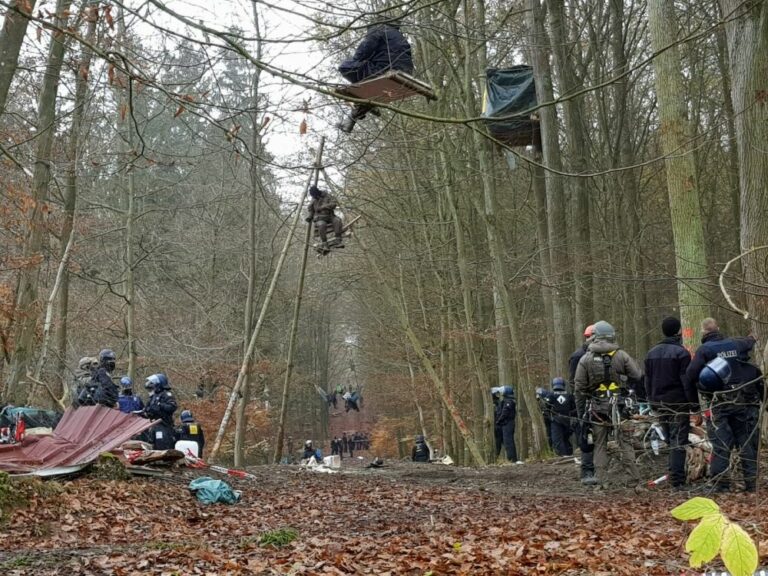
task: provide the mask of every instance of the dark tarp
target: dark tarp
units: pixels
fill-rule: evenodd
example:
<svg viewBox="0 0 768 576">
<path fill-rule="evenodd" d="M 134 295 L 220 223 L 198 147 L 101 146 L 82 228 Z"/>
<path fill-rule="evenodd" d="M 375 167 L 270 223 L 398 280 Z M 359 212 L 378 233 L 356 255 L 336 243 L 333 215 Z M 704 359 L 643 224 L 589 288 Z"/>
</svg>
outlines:
<svg viewBox="0 0 768 576">
<path fill-rule="evenodd" d="M 35 428 L 42 427 L 55 429 L 63 414 L 54 411 L 28 407 L 20 407 L 6 406 L 0 413 L 0 427 L 10 427 L 15 424 L 17 417 L 22 416 L 25 422 L 26 428 Z"/>
<path fill-rule="evenodd" d="M 20 444 L 0 445 L 0 470 L 12 473 L 32 473 L 54 468 L 84 465 L 97 459 L 100 453 L 112 450 L 156 423 L 132 414 L 124 414 L 118 410 L 96 405 L 67 410 L 51 436 L 28 436 Z"/>
<path fill-rule="evenodd" d="M 527 65 L 519 65 L 502 69 L 487 69 L 486 74 L 486 89 L 484 99 L 482 116 L 487 119 L 486 124 L 491 135 L 503 142 L 513 146 L 539 145 L 540 139 L 539 124 L 538 119 L 532 119 L 529 110 L 537 105 L 537 101 L 532 67 Z M 506 117 L 502 120 L 491 120 L 499 117 Z"/>
</svg>

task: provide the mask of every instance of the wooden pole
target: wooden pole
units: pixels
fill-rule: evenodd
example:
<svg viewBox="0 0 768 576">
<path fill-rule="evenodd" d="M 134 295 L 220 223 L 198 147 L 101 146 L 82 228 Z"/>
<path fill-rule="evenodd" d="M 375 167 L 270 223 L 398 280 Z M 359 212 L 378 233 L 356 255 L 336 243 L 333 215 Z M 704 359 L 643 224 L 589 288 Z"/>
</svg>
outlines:
<svg viewBox="0 0 768 576">
<path fill-rule="evenodd" d="M 245 353 L 236 382 L 233 388 L 215 440 L 209 457 L 212 461 L 218 454 L 225 432 L 235 406 L 250 363 L 250 359 L 253 355 L 258 337 L 265 320 L 268 309 L 275 291 L 277 282 L 281 273 L 290 245 L 301 218 L 302 209 L 307 193 L 308 188 L 312 181 L 314 174 L 312 174 L 302 192 L 301 197 L 288 234 L 281 251 L 278 261 L 255 326 L 251 335 L 248 347 Z M 321 161 L 324 143 L 324 138 L 322 138 L 316 156 L 315 164 L 318 165 Z"/>
<path fill-rule="evenodd" d="M 289 384 L 292 374 L 297 332 L 301 305 L 302 301 L 308 255 L 312 234 L 313 224 L 310 220 L 306 228 L 300 273 L 294 305 L 287 358 L 287 364 L 281 397 L 281 401 L 278 430 L 273 458 L 274 463 L 279 463 L 282 455 L 287 409 Z M 321 167 L 321 161 L 324 144 L 324 137 L 321 137 L 318 153 L 316 158 L 313 182 L 316 187 Z"/>
</svg>

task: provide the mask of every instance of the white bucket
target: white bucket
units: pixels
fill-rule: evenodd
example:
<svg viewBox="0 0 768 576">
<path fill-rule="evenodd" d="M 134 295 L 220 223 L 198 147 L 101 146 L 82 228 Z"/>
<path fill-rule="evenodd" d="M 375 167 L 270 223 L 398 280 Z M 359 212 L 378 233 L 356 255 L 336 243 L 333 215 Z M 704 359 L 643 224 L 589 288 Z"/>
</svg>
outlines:
<svg viewBox="0 0 768 576">
<path fill-rule="evenodd" d="M 175 449 L 181 452 L 185 455 L 189 454 L 191 452 L 194 457 L 199 457 L 199 450 L 198 443 L 194 441 L 186 440 L 178 440 L 175 445 Z"/>
</svg>

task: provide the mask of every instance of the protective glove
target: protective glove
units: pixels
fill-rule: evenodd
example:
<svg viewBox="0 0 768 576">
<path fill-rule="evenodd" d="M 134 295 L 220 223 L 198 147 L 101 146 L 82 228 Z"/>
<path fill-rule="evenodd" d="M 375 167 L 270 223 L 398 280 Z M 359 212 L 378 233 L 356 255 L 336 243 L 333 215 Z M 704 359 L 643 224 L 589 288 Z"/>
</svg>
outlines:
<svg viewBox="0 0 768 576">
<path fill-rule="evenodd" d="M 650 414 L 651 410 L 649 404 L 645 403 L 639 403 L 638 407 L 639 409 L 639 414 L 641 415 L 645 415 Z"/>
</svg>

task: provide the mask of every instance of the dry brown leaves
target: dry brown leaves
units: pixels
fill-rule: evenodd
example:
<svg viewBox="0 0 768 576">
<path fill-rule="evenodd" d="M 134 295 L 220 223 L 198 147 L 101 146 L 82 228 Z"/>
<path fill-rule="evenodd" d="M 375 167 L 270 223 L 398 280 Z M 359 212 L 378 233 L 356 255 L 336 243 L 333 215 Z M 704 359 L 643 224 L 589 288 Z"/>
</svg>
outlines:
<svg viewBox="0 0 768 576">
<path fill-rule="evenodd" d="M 608 496 L 594 497 L 514 495 L 463 488 L 418 484 L 375 476 L 320 475 L 285 467 L 257 468 L 258 482 L 230 481 L 244 491 L 242 503 L 234 506 L 199 506 L 185 488 L 189 475 L 173 483 L 156 480 L 105 483 L 86 478 L 67 483 L 63 494 L 34 500 L 28 509 L 16 512 L 9 524 L 0 527 L 0 572 L 4 574 L 111 574 L 122 576 L 145 574 L 201 574 L 414 575 L 525 575 L 534 574 L 651 575 L 694 574 L 685 570 L 686 556 L 682 548 L 687 528 L 667 513 L 684 498 Z M 767 529 L 764 511 L 745 496 L 729 496 L 721 505 L 753 534 Z M 289 546 L 277 549 L 259 547 L 258 539 L 265 531 L 292 526 L 300 535 Z"/>
</svg>

